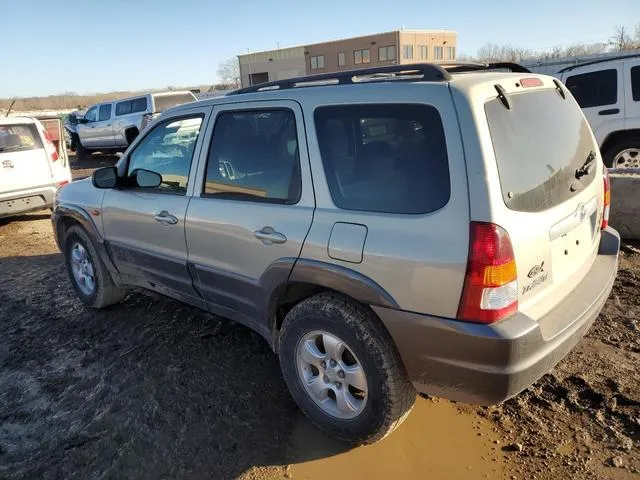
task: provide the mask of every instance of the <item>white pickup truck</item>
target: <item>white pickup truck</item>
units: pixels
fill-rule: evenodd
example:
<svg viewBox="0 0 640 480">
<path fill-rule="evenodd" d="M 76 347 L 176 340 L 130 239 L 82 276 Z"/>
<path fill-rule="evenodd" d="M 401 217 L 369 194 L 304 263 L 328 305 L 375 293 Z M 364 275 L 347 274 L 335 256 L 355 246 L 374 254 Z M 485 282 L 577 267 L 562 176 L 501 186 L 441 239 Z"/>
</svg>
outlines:
<svg viewBox="0 0 640 480">
<path fill-rule="evenodd" d="M 52 208 L 55 194 L 58 188 L 70 182 L 72 178 L 65 146 L 62 121 L 57 117 L 43 117 L 38 119 L 29 117 L 0 117 L 0 218 L 12 216 L 34 210 Z"/>
<path fill-rule="evenodd" d="M 170 91 L 145 94 L 134 97 L 126 98 L 94 105 L 89 108 L 77 126 L 75 135 L 72 139 L 78 158 L 82 158 L 94 151 L 100 151 L 104 153 L 123 152 L 146 126 L 158 115 L 169 108 L 196 100 L 195 95 L 189 91 Z"/>
</svg>

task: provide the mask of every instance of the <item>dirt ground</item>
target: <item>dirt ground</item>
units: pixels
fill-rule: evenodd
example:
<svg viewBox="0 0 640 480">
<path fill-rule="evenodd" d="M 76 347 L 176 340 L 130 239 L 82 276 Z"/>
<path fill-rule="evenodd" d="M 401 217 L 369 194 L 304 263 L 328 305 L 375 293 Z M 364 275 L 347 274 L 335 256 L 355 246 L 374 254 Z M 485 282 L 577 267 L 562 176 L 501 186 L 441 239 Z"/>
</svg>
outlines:
<svg viewBox="0 0 640 480">
<path fill-rule="evenodd" d="M 346 478 L 385 478 L 628 479 L 640 477 L 640 299 L 640 251 L 631 245 L 622 251 L 619 275 L 611 296 L 597 322 L 572 353 L 549 374 L 515 398 L 499 406 L 484 408 L 419 397 L 413 413 L 397 432 L 377 445 L 351 450 L 323 436 L 304 419 L 287 392 L 276 358 L 263 340 L 248 329 L 168 299 L 135 290 L 120 304 L 99 312 L 88 310 L 76 299 L 52 236 L 48 212 L 40 212 L 0 222 L 0 479 L 39 478 L 179 478 L 316 479 L 338 471 Z M 76 179 L 88 175 L 94 167 L 113 164 L 114 158 L 98 157 L 73 166 Z"/>
</svg>

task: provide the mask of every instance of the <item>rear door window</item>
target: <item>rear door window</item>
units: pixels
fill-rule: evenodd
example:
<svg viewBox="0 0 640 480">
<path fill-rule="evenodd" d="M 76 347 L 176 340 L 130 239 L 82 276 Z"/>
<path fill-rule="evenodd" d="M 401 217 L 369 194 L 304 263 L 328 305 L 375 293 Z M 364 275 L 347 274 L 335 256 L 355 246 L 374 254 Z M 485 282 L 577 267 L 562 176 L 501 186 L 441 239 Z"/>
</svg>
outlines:
<svg viewBox="0 0 640 480">
<path fill-rule="evenodd" d="M 566 85 L 582 109 L 583 108 L 617 104 L 617 69 L 609 69 L 600 71 L 576 75 L 571 76 L 567 78 Z"/>
<path fill-rule="evenodd" d="M 125 101 L 117 103 L 116 108 L 116 114 L 117 116 L 124 115 L 131 113 L 132 101 L 128 100 L 130 101 Z"/>
<path fill-rule="evenodd" d="M 202 196 L 273 203 L 294 204 L 299 201 L 301 193 L 301 184 L 297 132 L 294 112 L 286 109 L 222 112 L 217 118 L 207 162 L 206 178 Z"/>
<path fill-rule="evenodd" d="M 640 66 L 636 66 L 631 68 L 630 73 L 631 71 L 631 81 L 632 97 L 634 101 L 640 101 Z"/>
<path fill-rule="evenodd" d="M 402 214 L 424 214 L 440 209 L 448 202 L 450 195 L 449 166 L 443 124 L 439 113 L 434 106 L 411 104 L 367 104 L 363 105 L 341 105 L 321 107 L 315 110 L 315 122 L 323 164 L 331 196 L 336 206 L 343 209 Z"/>
<path fill-rule="evenodd" d="M 101 105 L 99 111 L 99 121 L 105 121 L 110 119 L 111 115 L 111 108 L 112 108 L 111 104 L 107 104 L 105 105 Z"/>
<path fill-rule="evenodd" d="M 42 142 L 35 126 L 24 124 L 22 125 L 0 125 L 0 153 L 16 152 L 21 151 L 33 150 L 38 148 L 42 148 Z"/>
<path fill-rule="evenodd" d="M 496 158 L 504 202 L 510 209 L 529 212 L 546 210 L 565 201 L 582 190 L 594 180 L 597 168 L 591 167 L 588 174 L 576 179 L 576 170 L 583 165 L 591 153 L 596 151 L 588 124 L 579 108 L 559 95 L 556 90 L 546 89 L 528 93 L 515 94 L 509 97 L 512 106 L 509 110 L 497 99 L 486 102 L 485 109 Z"/>
</svg>

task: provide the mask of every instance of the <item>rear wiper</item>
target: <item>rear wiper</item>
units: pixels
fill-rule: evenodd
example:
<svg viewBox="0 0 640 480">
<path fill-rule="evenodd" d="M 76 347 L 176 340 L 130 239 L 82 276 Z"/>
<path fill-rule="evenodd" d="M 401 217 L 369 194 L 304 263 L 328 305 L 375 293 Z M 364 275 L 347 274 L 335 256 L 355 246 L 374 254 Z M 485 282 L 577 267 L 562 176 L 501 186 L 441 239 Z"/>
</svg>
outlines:
<svg viewBox="0 0 640 480">
<path fill-rule="evenodd" d="M 592 149 L 588 155 L 585 161 L 575 172 L 575 177 L 578 179 L 590 173 L 590 169 L 594 163 L 596 158 L 596 154 Z"/>
</svg>

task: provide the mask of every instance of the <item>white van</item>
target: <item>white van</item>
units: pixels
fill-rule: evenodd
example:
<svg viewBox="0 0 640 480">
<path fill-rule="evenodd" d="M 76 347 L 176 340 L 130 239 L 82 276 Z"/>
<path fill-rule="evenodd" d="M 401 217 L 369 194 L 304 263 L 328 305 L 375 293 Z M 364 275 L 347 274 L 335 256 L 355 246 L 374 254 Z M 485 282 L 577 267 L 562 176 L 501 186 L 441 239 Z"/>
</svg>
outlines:
<svg viewBox="0 0 640 480">
<path fill-rule="evenodd" d="M 61 119 L 55 117 L 38 119 L 25 117 L 0 118 L 0 218 L 11 216 L 29 211 L 52 207 L 56 190 L 71 181 L 72 177 L 66 152 Z"/>
<path fill-rule="evenodd" d="M 568 67 L 558 72 L 560 78 L 571 92 L 583 110 L 600 148 L 605 166 L 612 168 L 640 168 L 640 53 L 612 58 L 603 59 Z"/>
</svg>

